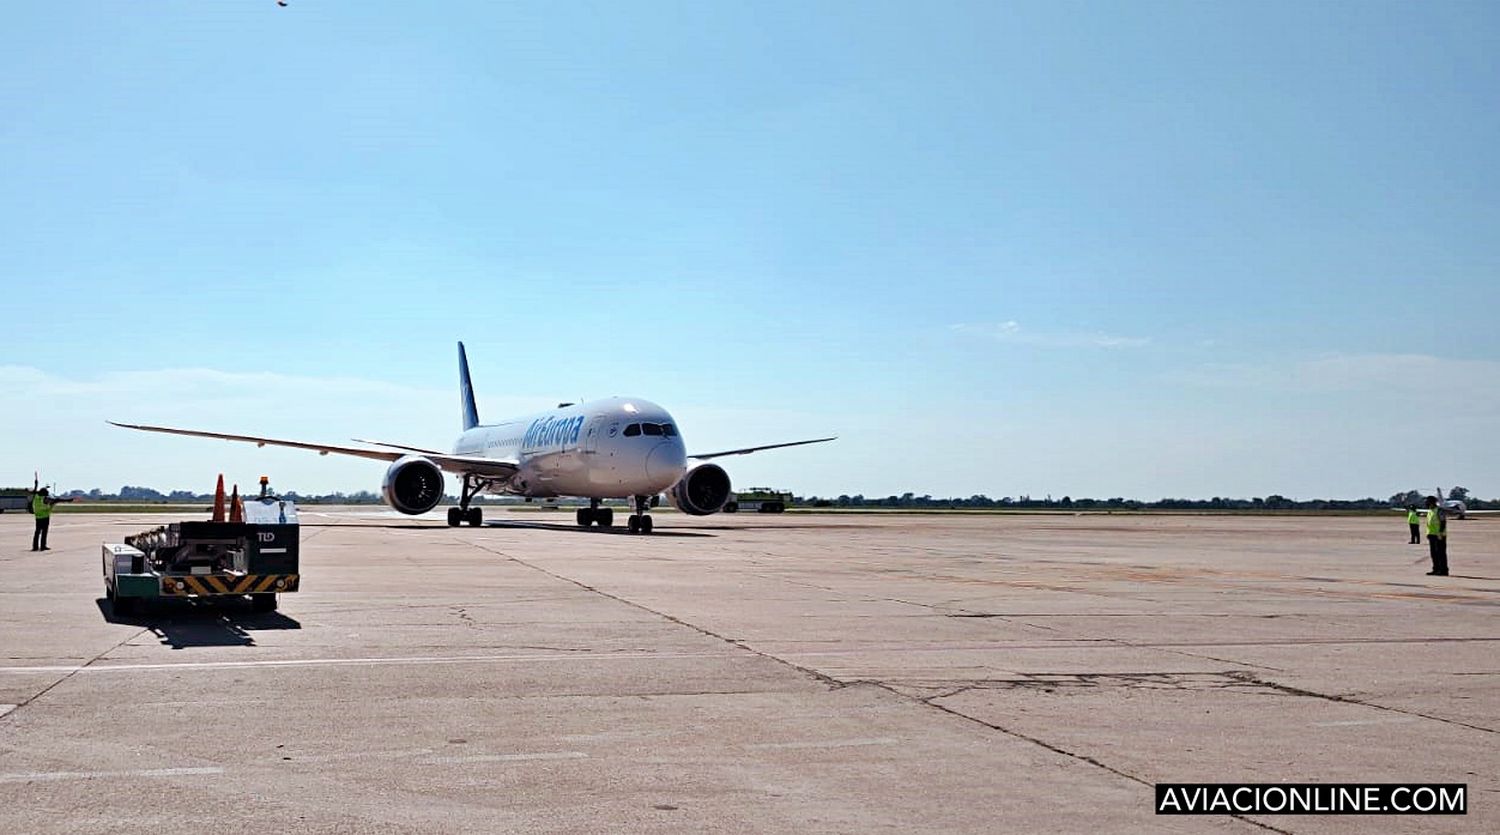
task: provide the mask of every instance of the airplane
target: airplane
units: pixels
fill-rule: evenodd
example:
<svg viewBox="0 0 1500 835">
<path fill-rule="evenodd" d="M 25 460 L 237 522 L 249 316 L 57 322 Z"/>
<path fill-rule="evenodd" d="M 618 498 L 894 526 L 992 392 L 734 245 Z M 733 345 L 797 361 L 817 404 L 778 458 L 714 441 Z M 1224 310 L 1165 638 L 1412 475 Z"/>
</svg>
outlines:
<svg viewBox="0 0 1500 835">
<path fill-rule="evenodd" d="M 458 342 L 462 431 L 450 452 L 378 441 L 351 439 L 372 449 L 108 421 L 112 425 L 135 430 L 289 447 L 390 462 L 380 489 L 387 504 L 401 513 L 418 516 L 435 508 L 444 498 L 444 471 L 458 475 L 462 483 L 459 506 L 448 509 L 447 523 L 450 527 L 483 525 L 482 509 L 472 503 L 481 492 L 534 498 L 583 497 L 590 505 L 577 511 L 576 522 L 581 527 L 613 525 L 613 509 L 600 506 L 603 499 L 631 498 L 634 509 L 627 526 L 631 533 L 649 534 L 654 527 L 648 511 L 662 492 L 676 509 L 691 516 L 719 513 L 732 494 L 729 474 L 711 459 L 836 440 L 836 436 L 688 455 L 675 420 L 663 407 L 644 399 L 620 396 L 581 403 L 560 403 L 556 409 L 486 425 L 480 423 L 464 345 Z"/>
<path fill-rule="evenodd" d="M 1448 498 L 1442 488 L 1438 486 L 1436 495 L 1440 505 L 1448 514 L 1452 515 L 1461 520 L 1467 518 L 1468 514 L 1475 512 L 1468 510 L 1466 503 L 1461 500 Z"/>
<path fill-rule="evenodd" d="M 1496 511 L 1482 510 L 1470 510 L 1465 502 L 1458 499 L 1448 498 L 1443 488 L 1437 487 L 1435 496 L 1438 500 L 1439 504 L 1448 515 L 1461 521 L 1472 515 L 1488 515 L 1496 513 Z M 1423 507 L 1418 506 L 1418 512 L 1426 513 Z M 1404 512 L 1406 508 L 1392 508 Z"/>
</svg>

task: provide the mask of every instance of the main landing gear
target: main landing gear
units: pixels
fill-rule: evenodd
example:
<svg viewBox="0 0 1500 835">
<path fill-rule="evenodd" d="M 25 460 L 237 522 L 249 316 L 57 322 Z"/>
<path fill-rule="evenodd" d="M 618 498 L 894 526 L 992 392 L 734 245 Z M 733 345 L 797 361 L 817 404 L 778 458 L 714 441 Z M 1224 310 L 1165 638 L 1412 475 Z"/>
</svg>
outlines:
<svg viewBox="0 0 1500 835">
<path fill-rule="evenodd" d="M 576 513 L 577 524 L 581 527 L 587 527 L 596 523 L 602 528 L 608 528 L 612 527 L 613 512 L 611 508 L 600 508 L 600 499 L 592 498 L 588 508 L 579 508 Z"/>
<path fill-rule="evenodd" d="M 630 516 L 628 520 L 628 530 L 632 533 L 649 534 L 652 530 L 652 520 L 648 513 L 649 509 L 649 497 L 637 495 L 635 499 L 636 513 Z"/>
<path fill-rule="evenodd" d="M 459 507 L 450 507 L 447 512 L 447 524 L 451 527 L 458 527 L 466 522 L 472 527 L 478 527 L 483 524 L 482 513 L 482 508 L 475 506 L 470 506 L 474 498 L 482 491 L 491 486 L 491 480 L 469 475 L 464 475 Z"/>
</svg>

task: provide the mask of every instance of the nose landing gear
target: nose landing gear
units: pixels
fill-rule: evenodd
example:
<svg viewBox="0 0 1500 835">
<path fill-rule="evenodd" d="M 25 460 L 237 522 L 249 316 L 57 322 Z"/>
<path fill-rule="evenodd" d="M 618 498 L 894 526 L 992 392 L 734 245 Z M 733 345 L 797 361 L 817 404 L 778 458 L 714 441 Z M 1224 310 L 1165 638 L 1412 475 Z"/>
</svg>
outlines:
<svg viewBox="0 0 1500 835">
<path fill-rule="evenodd" d="M 635 497 L 636 513 L 630 516 L 628 520 L 628 530 L 632 533 L 649 534 L 652 530 L 652 520 L 649 514 L 649 503 L 650 497 L 639 495 Z"/>
</svg>

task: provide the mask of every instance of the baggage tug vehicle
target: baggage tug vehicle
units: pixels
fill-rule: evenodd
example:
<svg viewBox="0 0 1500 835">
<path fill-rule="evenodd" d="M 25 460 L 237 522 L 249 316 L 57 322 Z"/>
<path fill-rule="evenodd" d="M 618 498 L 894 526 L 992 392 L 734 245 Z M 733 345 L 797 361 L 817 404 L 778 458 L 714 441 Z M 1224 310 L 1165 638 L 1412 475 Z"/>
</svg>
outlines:
<svg viewBox="0 0 1500 835">
<path fill-rule="evenodd" d="M 106 594 L 116 615 L 129 615 L 156 598 L 228 599 L 249 596 L 253 611 L 268 612 L 278 608 L 277 595 L 299 590 L 299 527 L 295 503 L 269 495 L 262 478 L 262 496 L 242 502 L 235 491 L 226 519 L 223 479 L 220 475 L 212 520 L 176 522 L 126 537 L 123 543 L 103 543 L 102 566 Z"/>
</svg>

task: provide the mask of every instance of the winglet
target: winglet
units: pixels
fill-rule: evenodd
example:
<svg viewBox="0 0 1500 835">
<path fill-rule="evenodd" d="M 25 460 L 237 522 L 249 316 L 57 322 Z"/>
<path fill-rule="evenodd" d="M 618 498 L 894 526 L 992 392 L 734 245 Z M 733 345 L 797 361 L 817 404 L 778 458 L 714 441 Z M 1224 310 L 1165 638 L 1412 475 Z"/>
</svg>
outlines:
<svg viewBox="0 0 1500 835">
<path fill-rule="evenodd" d="M 461 397 L 461 403 L 463 411 L 463 429 L 466 431 L 478 425 L 479 421 L 465 349 L 461 340 L 458 345 Z"/>
</svg>

